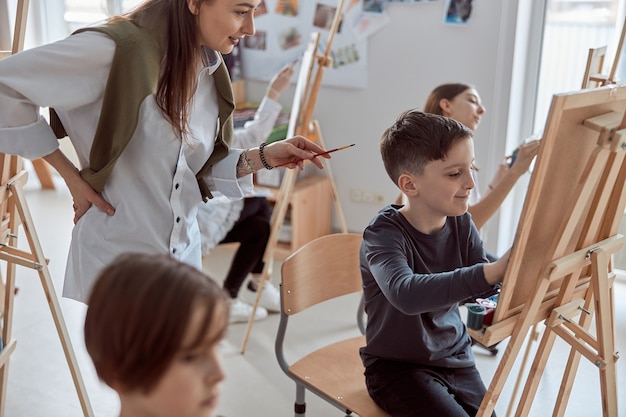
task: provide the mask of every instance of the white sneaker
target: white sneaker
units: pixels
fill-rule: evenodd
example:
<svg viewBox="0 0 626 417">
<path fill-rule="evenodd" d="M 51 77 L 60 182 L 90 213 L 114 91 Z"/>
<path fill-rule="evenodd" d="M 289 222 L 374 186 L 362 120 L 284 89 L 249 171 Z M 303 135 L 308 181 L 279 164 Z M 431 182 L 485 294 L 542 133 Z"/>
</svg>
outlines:
<svg viewBox="0 0 626 417">
<path fill-rule="evenodd" d="M 269 312 L 276 313 L 280 312 L 280 293 L 278 289 L 272 282 L 266 280 L 259 302 L 259 307 L 263 307 Z M 257 292 L 250 290 L 246 285 L 243 292 L 243 297 L 246 302 L 253 304 L 256 300 Z"/>
<path fill-rule="evenodd" d="M 248 322 L 253 310 L 253 306 L 246 303 L 238 299 L 231 299 L 230 303 L 230 307 L 229 324 L 235 323 Z M 268 315 L 268 311 L 264 308 L 262 306 L 258 306 L 255 313 L 254 320 L 260 320 L 265 319 Z"/>
</svg>

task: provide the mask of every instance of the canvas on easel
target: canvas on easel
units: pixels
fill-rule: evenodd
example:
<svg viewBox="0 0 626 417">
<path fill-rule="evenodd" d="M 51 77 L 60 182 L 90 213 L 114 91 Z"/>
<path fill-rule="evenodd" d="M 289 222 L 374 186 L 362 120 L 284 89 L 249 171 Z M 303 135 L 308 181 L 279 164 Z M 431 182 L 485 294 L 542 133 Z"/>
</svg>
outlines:
<svg viewBox="0 0 626 417">
<path fill-rule="evenodd" d="M 607 417 L 617 415 L 617 400 L 612 282 L 614 277 L 610 260 L 612 255 L 623 246 L 623 236 L 619 235 L 619 228 L 626 204 L 626 87 L 611 86 L 554 95 L 536 163 L 532 175 L 492 323 L 479 331 L 470 331 L 473 337 L 487 347 L 511 336 L 477 416 L 490 416 L 531 326 L 544 321 L 546 326 L 516 412 L 516 416 L 527 416 L 556 336 L 571 346 L 571 351 L 553 416 L 563 416 L 581 355 L 593 362 L 599 368 L 603 415 Z M 591 321 L 595 320 L 596 335 L 589 333 Z"/>
<path fill-rule="evenodd" d="M 324 71 L 331 63 L 330 50 L 333 39 L 338 30 L 342 15 L 344 0 L 339 0 L 326 43 L 324 54 L 319 54 L 320 36 L 319 32 L 313 32 L 301 61 L 301 66 L 296 86 L 287 134 L 287 138 L 299 135 L 306 137 L 324 147 L 319 123 L 312 118 Z M 264 266 L 261 276 L 261 280 L 242 344 L 241 353 L 244 353 L 265 282 L 271 274 L 275 250 L 278 243 L 278 237 L 284 221 L 292 192 L 297 178 L 298 169 L 290 169 L 285 171 L 272 213 L 270 236 L 264 254 Z M 330 164 L 322 158 L 326 174 L 330 180 L 331 195 L 336 211 L 342 232 L 347 232 L 347 225 L 340 205 L 337 188 L 332 175 Z"/>
</svg>

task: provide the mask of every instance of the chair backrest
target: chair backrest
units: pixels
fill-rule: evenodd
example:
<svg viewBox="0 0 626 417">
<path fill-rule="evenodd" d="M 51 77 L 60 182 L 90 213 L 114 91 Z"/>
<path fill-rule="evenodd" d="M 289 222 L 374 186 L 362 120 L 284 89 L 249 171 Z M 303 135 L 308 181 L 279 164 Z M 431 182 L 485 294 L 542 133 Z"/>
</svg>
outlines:
<svg viewBox="0 0 626 417">
<path fill-rule="evenodd" d="M 362 284 L 359 263 L 359 250 L 362 238 L 361 234 L 351 233 L 337 233 L 318 238 L 306 244 L 287 258 L 282 265 L 281 302 L 283 306 L 283 312 L 288 315 L 293 315 L 321 302 L 344 295 L 362 291 Z"/>
</svg>

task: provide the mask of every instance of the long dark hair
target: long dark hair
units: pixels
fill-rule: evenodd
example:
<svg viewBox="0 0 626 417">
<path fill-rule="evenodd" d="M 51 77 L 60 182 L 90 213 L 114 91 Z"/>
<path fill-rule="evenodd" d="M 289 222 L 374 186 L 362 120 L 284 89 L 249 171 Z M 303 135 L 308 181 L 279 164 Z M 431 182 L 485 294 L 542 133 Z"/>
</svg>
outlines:
<svg viewBox="0 0 626 417">
<path fill-rule="evenodd" d="M 473 88 L 472 86 L 462 83 L 449 83 L 437 86 L 429 95 L 424 106 L 423 112 L 439 115 L 443 115 L 441 107 L 439 103 L 443 99 L 452 100 L 457 96 L 467 90 Z"/>
<path fill-rule="evenodd" d="M 181 139 L 188 131 L 189 104 L 196 87 L 196 63 L 200 56 L 200 49 L 198 39 L 198 26 L 197 17 L 190 11 L 186 0 L 148 0 L 121 17 L 138 24 L 143 16 L 155 13 L 160 13 L 166 16 L 168 24 L 165 55 L 163 60 L 158 82 L 156 94 L 156 103 Z M 203 2 L 213 0 L 193 0 L 196 8 Z"/>
</svg>

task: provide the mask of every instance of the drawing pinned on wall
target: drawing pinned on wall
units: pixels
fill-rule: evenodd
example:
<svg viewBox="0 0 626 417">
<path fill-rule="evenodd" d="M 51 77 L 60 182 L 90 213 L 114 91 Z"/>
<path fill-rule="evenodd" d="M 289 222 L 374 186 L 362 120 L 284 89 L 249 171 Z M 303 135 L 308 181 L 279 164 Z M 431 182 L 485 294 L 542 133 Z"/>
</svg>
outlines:
<svg viewBox="0 0 626 417">
<path fill-rule="evenodd" d="M 296 17 L 299 13 L 299 7 L 298 0 L 278 0 L 276 7 L 276 14 L 287 16 Z"/>
<path fill-rule="evenodd" d="M 384 11 L 386 0 L 363 0 L 362 7 L 363 12 L 370 13 L 381 13 Z"/>
<path fill-rule="evenodd" d="M 296 27 L 289 27 L 279 35 L 279 41 L 280 47 L 284 50 L 290 49 L 301 45 L 301 40 L 302 36 Z"/>
<path fill-rule="evenodd" d="M 255 18 L 259 18 L 258 17 L 268 13 L 267 7 L 265 3 L 265 0 L 262 0 L 259 5 L 255 10 L 254 14 Z"/>
<path fill-rule="evenodd" d="M 446 0 L 446 5 L 445 9 L 444 22 L 447 24 L 451 24 L 462 25 L 467 24 L 471 16 L 472 10 L 472 0 Z"/>
<path fill-rule="evenodd" d="M 244 38 L 244 47 L 252 49 L 261 50 L 266 50 L 267 45 L 266 41 L 266 37 L 267 33 L 264 31 L 257 30 L 253 36 L 248 36 Z"/>
<path fill-rule="evenodd" d="M 327 28 L 332 24 L 339 0 L 311 0 L 303 1 L 263 0 L 268 12 L 255 18 L 255 26 L 257 33 L 264 32 L 264 37 L 256 40 L 247 37 L 242 44 L 242 63 L 244 78 L 248 80 L 267 81 L 283 66 L 301 58 L 306 48 L 307 40 L 312 32 L 320 32 L 319 54 L 324 54 L 329 32 Z M 326 72 L 322 81 L 322 85 L 346 88 L 365 88 L 367 84 L 367 36 L 369 28 L 362 30 L 359 37 L 344 17 L 344 22 L 334 37 L 329 55 L 337 61 Z M 351 7 L 361 10 L 362 0 L 350 0 Z M 297 8 L 297 15 L 293 16 L 289 14 L 293 8 Z M 348 2 L 344 0 L 344 13 Z M 299 71 L 300 62 L 294 70 Z"/>
<path fill-rule="evenodd" d="M 333 21 L 337 8 L 322 4 L 318 3 L 316 7 L 313 19 L 313 26 L 319 28 L 329 31 L 331 29 Z M 337 33 L 341 33 L 341 22 L 340 22 Z"/>
<path fill-rule="evenodd" d="M 356 7 L 361 3 L 357 0 L 350 3 L 344 17 L 346 24 L 352 31 L 358 40 L 364 40 L 388 24 L 390 19 L 387 13 L 365 13 L 361 7 Z"/>
<path fill-rule="evenodd" d="M 333 49 L 331 52 L 332 64 L 332 68 L 336 69 L 343 66 L 355 64 L 359 62 L 359 56 L 358 49 L 355 43 L 338 49 Z"/>
<path fill-rule="evenodd" d="M 432 2 L 438 0 L 363 0 L 362 11 L 368 13 L 382 13 L 387 5 L 393 3 L 413 3 Z"/>
</svg>

